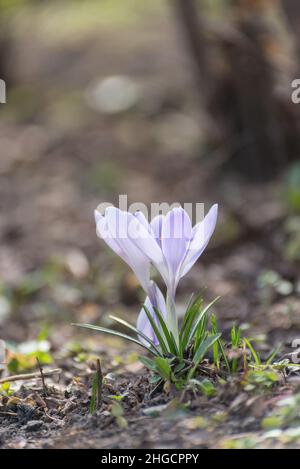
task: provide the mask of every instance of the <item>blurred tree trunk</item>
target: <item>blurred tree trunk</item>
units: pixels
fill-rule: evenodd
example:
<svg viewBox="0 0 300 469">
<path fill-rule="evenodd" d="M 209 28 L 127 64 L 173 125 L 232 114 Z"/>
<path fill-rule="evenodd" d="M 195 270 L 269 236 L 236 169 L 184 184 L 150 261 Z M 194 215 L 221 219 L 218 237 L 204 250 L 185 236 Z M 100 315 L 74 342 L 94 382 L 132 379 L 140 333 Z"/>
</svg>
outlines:
<svg viewBox="0 0 300 469">
<path fill-rule="evenodd" d="M 10 59 L 11 41 L 9 29 L 7 22 L 7 18 L 4 17 L 3 10 L 3 6 L 2 8 L 0 4 L 0 79 L 3 79 L 6 83 L 11 82 L 10 63 Z"/>
<path fill-rule="evenodd" d="M 193 56 L 197 71 L 200 86 L 205 86 L 209 89 L 210 81 L 210 73 L 209 52 L 206 46 L 206 42 L 204 34 L 204 26 L 202 23 L 202 18 L 198 11 L 197 7 L 194 0 L 175 0 L 179 16 L 181 20 L 186 39 L 187 46 L 189 47 Z"/>
<path fill-rule="evenodd" d="M 286 167 L 292 157 L 299 154 L 299 118 L 290 105 L 290 84 L 288 83 L 285 97 L 278 94 L 278 74 L 272 59 L 272 53 L 282 47 L 280 37 L 269 21 L 270 3 L 265 0 L 232 0 L 227 3 L 226 28 L 224 22 L 213 28 L 204 13 L 201 3 L 194 0 L 176 0 L 177 10 L 186 37 L 198 67 L 198 79 L 202 84 L 199 89 L 202 94 L 204 89 L 211 91 L 207 96 L 207 109 L 217 124 L 221 142 L 233 141 L 234 143 L 228 150 L 227 166 L 249 179 L 265 181 L 274 177 Z M 299 14 L 300 2 L 295 6 L 291 0 L 282 0 L 294 6 Z M 216 48 L 218 53 L 218 60 L 209 60 L 210 54 L 216 55 Z M 296 14 L 293 20 L 296 24 Z M 295 31 L 300 29 L 295 25 Z M 224 65 L 219 65 L 220 60 Z"/>
<path fill-rule="evenodd" d="M 293 34 L 297 53 L 298 61 L 298 66 L 300 66 L 300 4 L 299 0 L 281 0 L 283 10 L 286 16 L 289 25 Z"/>
</svg>

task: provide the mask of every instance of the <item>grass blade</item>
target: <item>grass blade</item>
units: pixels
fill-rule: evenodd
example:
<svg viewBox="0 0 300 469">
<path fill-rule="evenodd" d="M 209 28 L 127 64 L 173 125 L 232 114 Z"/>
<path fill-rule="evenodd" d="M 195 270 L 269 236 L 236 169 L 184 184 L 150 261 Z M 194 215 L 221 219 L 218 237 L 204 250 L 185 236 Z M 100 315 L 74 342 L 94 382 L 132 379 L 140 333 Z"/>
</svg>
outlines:
<svg viewBox="0 0 300 469">
<path fill-rule="evenodd" d="M 197 296 L 195 300 L 193 302 L 191 306 L 187 311 L 184 318 L 184 322 L 181 328 L 179 338 L 180 336 L 180 340 L 182 351 L 183 353 L 190 341 L 191 335 L 191 330 L 194 323 L 196 317 L 203 303 L 203 301 L 201 297 Z M 200 315 L 202 314 L 201 312 Z"/>
<path fill-rule="evenodd" d="M 278 347 L 274 349 L 269 357 L 266 362 L 267 365 L 271 365 L 273 361 L 278 354 L 281 349 L 282 346 L 280 344 Z"/>
<path fill-rule="evenodd" d="M 199 296 L 198 294 L 194 300 L 193 301 L 193 296 L 191 299 L 188 305 L 186 312 L 184 316 L 183 323 L 180 330 L 180 339 L 186 333 L 187 329 L 190 329 L 189 325 L 190 323 L 190 327 L 193 322 L 193 321 L 203 302 L 202 298 L 199 293 Z"/>
<path fill-rule="evenodd" d="M 97 402 L 98 384 L 98 380 L 97 373 L 95 373 L 92 383 L 92 392 L 90 404 L 89 409 L 90 414 L 93 415 L 95 412 L 97 408 Z"/>
<path fill-rule="evenodd" d="M 155 363 L 160 374 L 164 379 L 169 381 L 171 377 L 172 371 L 169 363 L 167 359 L 159 357 L 158 356 L 155 360 Z"/>
<path fill-rule="evenodd" d="M 199 364 L 202 360 L 207 352 L 219 338 L 220 338 L 221 334 L 217 334 L 215 335 L 211 335 L 209 336 L 202 342 L 194 356 L 192 360 L 194 364 L 193 368 L 189 371 L 188 375 L 188 379 L 192 378 Z"/>
<path fill-rule="evenodd" d="M 207 352 L 217 340 L 221 337 L 220 333 L 217 334 L 208 336 L 201 344 L 195 354 L 192 361 L 197 366 L 204 357 L 204 356 Z"/>
<path fill-rule="evenodd" d="M 190 343 L 194 336 L 203 318 L 207 313 L 212 306 L 220 299 L 220 296 L 218 296 L 202 310 L 199 317 L 193 327 L 189 336 L 187 344 L 188 343 Z"/>
<path fill-rule="evenodd" d="M 178 348 L 174 337 L 171 331 L 169 331 L 167 327 L 163 317 L 158 309 L 154 307 L 154 310 L 158 319 L 163 332 L 166 340 L 169 346 L 170 352 L 178 356 L 179 354 Z"/>
<path fill-rule="evenodd" d="M 250 341 L 246 338 L 244 338 L 244 343 L 245 341 L 246 345 L 249 349 L 255 362 L 257 365 L 261 365 L 261 360 L 258 354 L 255 350 Z"/>
<path fill-rule="evenodd" d="M 224 349 L 223 342 L 222 344 L 222 339 L 218 339 L 218 342 L 217 340 L 221 353 L 221 354 L 224 360 L 227 371 L 230 373 L 230 367 L 226 353 Z"/>
<path fill-rule="evenodd" d="M 215 365 L 217 368 L 218 370 L 220 367 L 219 348 L 219 343 L 217 340 L 213 345 L 213 361 Z M 216 316 L 213 314 L 211 318 L 211 323 L 212 335 L 218 334 L 217 333 L 217 325 Z"/>
</svg>

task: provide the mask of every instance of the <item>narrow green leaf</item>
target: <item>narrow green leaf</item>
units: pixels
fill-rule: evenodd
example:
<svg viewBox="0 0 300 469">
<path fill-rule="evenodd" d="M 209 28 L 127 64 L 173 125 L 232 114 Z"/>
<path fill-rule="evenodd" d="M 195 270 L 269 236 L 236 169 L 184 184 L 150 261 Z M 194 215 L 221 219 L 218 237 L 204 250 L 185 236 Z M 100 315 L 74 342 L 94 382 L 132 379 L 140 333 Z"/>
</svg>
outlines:
<svg viewBox="0 0 300 469">
<path fill-rule="evenodd" d="M 97 405 L 97 401 L 98 383 L 98 377 L 96 372 L 93 377 L 92 386 L 92 392 L 90 404 L 89 409 L 90 414 L 93 415 L 96 410 Z"/>
<path fill-rule="evenodd" d="M 97 326 L 89 324 L 84 324 L 74 323 L 71 325 L 78 327 L 84 328 L 96 331 L 105 333 L 119 337 L 132 342 L 140 346 L 155 356 L 157 356 L 157 352 L 156 352 L 145 345 L 141 342 L 125 334 L 109 329 L 99 326 Z"/>
<path fill-rule="evenodd" d="M 179 354 L 177 346 L 174 338 L 171 331 L 169 331 L 163 318 L 160 312 L 157 308 L 153 307 L 154 310 L 159 321 L 162 331 L 167 342 L 169 347 L 170 352 L 174 354 L 174 355 L 178 355 Z"/>
<path fill-rule="evenodd" d="M 278 354 L 281 349 L 281 345 L 278 346 L 278 347 L 274 349 L 269 357 L 266 362 L 267 366 L 268 365 L 272 364 L 273 361 Z"/>
<path fill-rule="evenodd" d="M 146 314 L 154 332 L 156 336 L 161 347 L 162 351 L 164 354 L 168 354 L 170 352 L 169 351 L 163 338 L 160 331 L 155 322 L 150 312 L 144 304 L 143 306 L 144 310 Z"/>
<path fill-rule="evenodd" d="M 208 336 L 200 345 L 193 358 L 194 367 L 189 371 L 187 379 L 191 379 L 192 378 L 199 364 L 202 360 L 207 352 L 219 338 L 220 338 L 221 334 L 217 334 L 212 336 Z"/>
<path fill-rule="evenodd" d="M 197 295 L 195 299 L 193 299 L 193 295 L 189 303 L 184 316 L 182 325 L 180 331 L 180 337 L 181 337 L 185 334 L 186 330 L 190 328 L 189 325 L 191 325 L 202 304 L 203 304 L 203 300 L 201 296 Z"/>
<path fill-rule="evenodd" d="M 226 353 L 224 349 L 224 348 L 223 344 L 222 339 L 218 339 L 218 343 L 221 353 L 222 356 L 224 360 L 227 371 L 230 373 L 230 367 Z"/>
<path fill-rule="evenodd" d="M 113 315 L 109 315 L 110 318 L 115 321 L 123 325 L 129 329 L 133 331 L 139 336 L 143 337 L 153 348 L 157 353 L 159 355 L 161 355 L 160 351 L 158 349 L 155 345 L 154 342 L 141 331 L 128 322 L 124 320 Z"/>
<path fill-rule="evenodd" d="M 139 359 L 142 364 L 147 368 L 152 371 L 156 372 L 158 371 L 155 363 L 154 360 L 152 360 L 146 357 L 142 356 L 140 356 Z"/>
<path fill-rule="evenodd" d="M 221 334 L 219 333 L 220 334 L 211 335 L 206 338 L 200 345 L 194 356 L 192 361 L 197 367 L 198 365 L 204 357 L 207 352 L 218 339 L 220 338 Z"/>
<path fill-rule="evenodd" d="M 220 367 L 219 348 L 219 344 L 217 340 L 213 345 L 213 361 L 215 365 L 217 368 L 218 370 Z M 217 333 L 217 327 L 216 316 L 213 314 L 211 318 L 212 330 L 212 335 L 218 334 Z"/>
<path fill-rule="evenodd" d="M 162 377 L 167 380 L 170 380 L 172 371 L 169 363 L 167 359 L 160 357 L 156 357 L 155 359 L 155 363 Z"/>
<path fill-rule="evenodd" d="M 180 336 L 180 341 L 182 349 L 182 351 L 184 351 L 188 345 L 191 337 L 191 330 L 194 323 L 196 317 L 199 313 L 201 307 L 203 303 L 203 299 L 202 298 L 198 296 L 193 302 L 191 306 L 187 311 L 185 315 L 185 320 L 183 325 L 181 328 L 179 338 Z M 202 313 L 201 311 L 200 316 L 201 318 Z"/>
<path fill-rule="evenodd" d="M 170 335 L 173 345 L 175 351 L 175 355 L 182 358 L 182 354 L 180 350 L 179 352 L 178 346 L 177 346 L 175 338 L 172 332 L 173 331 L 170 331 Z"/>
<path fill-rule="evenodd" d="M 261 365 L 261 360 L 258 354 L 255 350 L 250 341 L 246 338 L 244 338 L 244 341 L 246 345 L 249 349 L 255 362 L 257 365 Z"/>
<path fill-rule="evenodd" d="M 194 336 L 203 318 L 208 312 L 213 305 L 220 299 L 220 296 L 218 296 L 202 310 L 196 322 L 193 327 L 189 336 L 187 344 L 188 343 L 190 343 Z"/>
<path fill-rule="evenodd" d="M 208 314 L 204 315 L 199 324 L 196 331 L 195 330 L 194 338 L 190 340 L 194 340 L 194 344 L 193 349 L 196 350 L 197 350 L 200 345 L 205 339 L 207 336 L 208 318 Z"/>
</svg>

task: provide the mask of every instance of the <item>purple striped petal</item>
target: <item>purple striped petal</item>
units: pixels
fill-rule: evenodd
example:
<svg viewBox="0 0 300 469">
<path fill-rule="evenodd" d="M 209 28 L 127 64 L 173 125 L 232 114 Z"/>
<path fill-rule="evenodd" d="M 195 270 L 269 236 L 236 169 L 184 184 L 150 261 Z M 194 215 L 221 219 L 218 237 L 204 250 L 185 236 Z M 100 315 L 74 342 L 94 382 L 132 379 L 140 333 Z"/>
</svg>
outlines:
<svg viewBox="0 0 300 469">
<path fill-rule="evenodd" d="M 156 215 L 158 216 L 154 217 L 150 224 L 152 229 L 153 234 L 159 246 L 161 247 L 162 233 L 162 228 L 164 217 L 163 215 Z"/>
<path fill-rule="evenodd" d="M 202 222 L 198 223 L 193 229 L 193 233 L 191 241 L 185 258 L 180 271 L 180 278 L 184 276 L 192 267 L 201 255 L 205 249 L 215 229 L 218 213 L 218 205 L 216 204 L 211 207 L 208 213 L 205 217 Z"/>
<path fill-rule="evenodd" d="M 168 269 L 168 279 L 169 283 L 168 285 L 171 295 L 175 296 L 175 293 L 179 278 L 178 274 L 182 263 L 187 253 L 192 233 L 192 228 L 191 221 L 187 213 L 180 207 L 176 207 L 167 214 L 163 221 L 161 234 L 162 242 L 162 250 Z"/>
</svg>

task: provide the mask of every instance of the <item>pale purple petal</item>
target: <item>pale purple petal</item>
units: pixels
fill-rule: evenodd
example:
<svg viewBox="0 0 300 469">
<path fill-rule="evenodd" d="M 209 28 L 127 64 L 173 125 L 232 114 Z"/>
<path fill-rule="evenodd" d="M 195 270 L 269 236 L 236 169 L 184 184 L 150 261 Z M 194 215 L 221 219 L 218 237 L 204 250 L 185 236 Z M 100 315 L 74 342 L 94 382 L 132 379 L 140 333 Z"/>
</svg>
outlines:
<svg viewBox="0 0 300 469">
<path fill-rule="evenodd" d="M 134 215 L 138 220 L 146 229 L 151 231 L 150 226 L 148 222 L 148 221 L 143 213 L 144 212 L 138 211 L 137 210 L 134 214 Z"/>
<path fill-rule="evenodd" d="M 174 295 L 176 290 L 177 284 L 179 279 L 178 275 L 182 263 L 186 255 L 192 234 L 192 228 L 191 221 L 187 213 L 180 207 L 176 207 L 167 214 L 163 221 L 162 228 L 162 251 L 168 267 L 169 281 L 168 287 L 172 295 Z"/>
<path fill-rule="evenodd" d="M 161 275 L 165 282 L 167 282 L 168 275 L 168 271 L 162 251 L 160 246 L 157 242 L 151 226 L 148 224 L 147 229 L 144 223 L 139 223 L 140 228 L 139 231 L 139 236 L 133 236 L 135 230 L 131 230 L 134 232 L 129 234 L 130 238 L 135 245 L 149 260 L 156 268 Z M 129 224 L 134 227 L 134 223 L 138 223 L 135 217 L 134 218 L 135 221 Z"/>
<path fill-rule="evenodd" d="M 135 245 L 128 236 L 129 229 L 128 224 L 129 221 L 126 213 L 119 210 L 113 207 L 109 207 L 105 213 L 105 217 L 100 217 L 97 212 L 97 232 L 114 251 L 130 266 L 139 280 L 144 290 L 148 293 L 150 285 L 150 261 Z"/>
<path fill-rule="evenodd" d="M 116 241 L 112 238 L 109 230 L 107 221 L 105 217 L 101 215 L 99 211 L 95 210 L 96 229 L 97 235 L 98 237 L 103 239 L 112 250 L 118 255 L 127 263 L 127 259 L 126 255 L 122 250 Z"/>
<path fill-rule="evenodd" d="M 216 204 L 211 207 L 208 213 L 205 217 L 202 222 L 198 223 L 193 229 L 193 234 L 192 239 L 190 243 L 189 248 L 181 268 L 180 274 L 180 278 L 184 276 L 192 267 L 198 259 L 205 249 L 215 229 L 218 213 L 218 205 Z"/>
<path fill-rule="evenodd" d="M 149 339 L 153 341 L 155 345 L 158 345 L 158 341 L 149 321 L 144 309 L 145 308 L 142 308 L 139 314 L 137 322 L 137 329 L 145 334 Z M 147 297 L 144 303 L 144 306 L 150 311 L 148 312 L 154 313 L 149 297 Z M 139 340 L 146 345 L 149 346 L 149 343 L 141 336 L 139 336 Z"/>
<path fill-rule="evenodd" d="M 165 300 L 162 293 L 158 287 L 153 283 L 153 290 L 155 298 L 151 302 L 149 297 L 147 297 L 143 305 L 148 309 L 159 328 L 159 323 L 154 310 L 153 306 L 158 309 L 165 319 L 167 314 Z M 144 333 L 148 337 L 153 341 L 155 345 L 158 345 L 158 341 L 146 314 L 144 308 L 142 308 L 139 314 L 137 322 L 137 329 Z M 141 337 L 139 337 L 144 344 L 149 346 L 149 344 Z"/>
<path fill-rule="evenodd" d="M 155 238 L 159 246 L 161 247 L 162 233 L 162 226 L 164 218 L 164 216 L 162 215 L 156 215 L 158 216 L 154 217 L 150 224 Z"/>
</svg>

